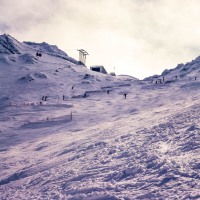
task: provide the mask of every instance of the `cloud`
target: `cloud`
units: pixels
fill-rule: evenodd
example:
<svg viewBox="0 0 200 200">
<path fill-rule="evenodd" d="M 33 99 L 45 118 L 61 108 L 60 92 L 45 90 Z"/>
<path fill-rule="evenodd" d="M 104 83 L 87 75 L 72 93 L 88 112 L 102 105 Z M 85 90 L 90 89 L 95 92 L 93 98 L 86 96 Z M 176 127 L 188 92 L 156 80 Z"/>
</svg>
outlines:
<svg viewBox="0 0 200 200">
<path fill-rule="evenodd" d="M 8 31 L 11 29 L 10 26 L 9 26 L 6 24 L 2 22 L 0 22 L 0 29 L 2 33 L 10 32 Z"/>
<path fill-rule="evenodd" d="M 0 22 L 6 24 L 11 30 L 19 32 L 21 31 L 23 32 L 27 30 L 25 29 L 32 29 L 35 25 L 37 28 L 37 24 L 42 24 L 49 23 L 50 21 L 54 16 L 54 9 L 56 9 L 56 7 L 51 0 L 36 1 L 30 0 L 31 1 L 21 0 L 4 0 L 1 2 L 0 13 L 1 13 L 0 18 Z"/>
<path fill-rule="evenodd" d="M 198 10 L 199 4 L 199 0 L 167 0 L 101 0 L 75 0 L 71 1 L 67 0 L 44 0 L 40 1 L 30 0 L 1 0 L 0 14 L 0 33 L 7 32 L 21 40 L 44 41 L 57 45 L 71 55 L 77 58 L 76 48 L 85 48 L 90 54 L 87 59 L 89 65 L 98 64 L 104 64 L 111 72 L 115 66 L 118 73 L 127 73 L 139 77 L 144 77 L 153 73 L 160 73 L 166 68 L 175 67 L 178 63 L 188 61 L 199 55 L 200 39 L 200 27 L 199 29 L 200 14 Z"/>
</svg>

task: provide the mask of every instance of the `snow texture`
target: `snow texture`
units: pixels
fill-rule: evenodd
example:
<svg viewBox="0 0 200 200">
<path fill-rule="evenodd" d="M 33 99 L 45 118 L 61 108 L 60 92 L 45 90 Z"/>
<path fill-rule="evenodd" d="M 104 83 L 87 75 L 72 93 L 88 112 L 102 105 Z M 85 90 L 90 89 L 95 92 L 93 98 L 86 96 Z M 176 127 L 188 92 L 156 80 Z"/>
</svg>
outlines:
<svg viewBox="0 0 200 200">
<path fill-rule="evenodd" d="M 7 35 L 1 35 L 0 39 L 1 43 L 0 50 L 0 58 L 4 58 L 7 62 L 0 62 L 0 196 L 1 200 L 39 200 L 43 199 L 66 200 L 98 200 L 171 199 L 200 199 L 200 106 L 199 102 L 200 94 L 199 58 L 184 65 L 182 64 L 171 70 L 166 70 L 160 75 L 150 77 L 142 81 L 130 76 L 113 76 L 91 71 L 85 67 L 75 64 L 77 61 L 70 62 L 68 55 L 54 46 L 43 43 L 22 43 Z M 42 53 L 42 57 L 36 57 L 37 50 Z M 124 93 L 128 94 L 125 100 Z"/>
</svg>

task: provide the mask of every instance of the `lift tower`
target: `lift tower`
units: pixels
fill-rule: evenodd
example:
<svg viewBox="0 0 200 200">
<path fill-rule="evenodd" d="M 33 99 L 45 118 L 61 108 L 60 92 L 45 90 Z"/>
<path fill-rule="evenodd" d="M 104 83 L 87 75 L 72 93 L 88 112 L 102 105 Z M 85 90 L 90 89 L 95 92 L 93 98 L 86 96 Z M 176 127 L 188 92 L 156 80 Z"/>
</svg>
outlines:
<svg viewBox="0 0 200 200">
<path fill-rule="evenodd" d="M 83 63 L 85 66 L 86 60 L 86 56 L 89 55 L 86 51 L 82 49 L 78 49 L 79 53 L 79 61 Z"/>
</svg>

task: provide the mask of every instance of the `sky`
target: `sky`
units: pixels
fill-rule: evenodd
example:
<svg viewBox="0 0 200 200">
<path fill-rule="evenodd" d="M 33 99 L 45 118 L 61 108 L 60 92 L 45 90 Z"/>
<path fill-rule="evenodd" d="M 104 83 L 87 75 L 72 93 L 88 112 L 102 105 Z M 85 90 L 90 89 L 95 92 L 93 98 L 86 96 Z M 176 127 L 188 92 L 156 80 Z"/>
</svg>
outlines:
<svg viewBox="0 0 200 200">
<path fill-rule="evenodd" d="M 70 56 L 79 59 L 77 49 L 85 49 L 89 54 L 86 60 L 87 67 L 94 65 L 103 65 L 109 73 L 114 71 L 117 74 L 127 74 L 141 79 L 156 74 L 160 74 L 165 69 L 175 68 L 180 63 L 185 63 L 191 61 L 200 55 L 200 14 L 199 10 L 200 4 L 200 0 L 98 0 L 44 0 L 40 1 L 30 0 L 0 0 L 0 34 L 8 33 L 20 41 L 45 42 L 56 45 Z"/>
</svg>

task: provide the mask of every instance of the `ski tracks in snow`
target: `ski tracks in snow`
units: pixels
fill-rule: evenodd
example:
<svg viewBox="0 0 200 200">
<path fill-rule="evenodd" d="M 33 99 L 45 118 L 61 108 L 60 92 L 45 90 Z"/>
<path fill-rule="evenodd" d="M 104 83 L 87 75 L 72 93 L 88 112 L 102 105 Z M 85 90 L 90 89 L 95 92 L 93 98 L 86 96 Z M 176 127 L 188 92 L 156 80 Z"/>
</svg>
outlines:
<svg viewBox="0 0 200 200">
<path fill-rule="evenodd" d="M 72 139 L 76 134 L 77 140 L 73 143 L 63 146 L 62 150 L 55 151 L 52 144 L 45 142 L 39 144 L 33 149 L 37 152 L 47 151 L 46 156 L 40 158 L 40 160 L 30 161 L 30 168 L 18 168 L 15 173 L 10 173 L 6 171 L 4 178 L 0 182 L 0 192 L 3 199 L 35 199 L 67 199 L 71 200 L 84 199 L 89 200 L 124 199 L 198 199 L 200 196 L 199 172 L 200 168 L 199 158 L 200 146 L 200 106 L 196 105 L 178 114 L 172 115 L 164 122 L 152 127 L 140 128 L 139 130 L 127 129 L 126 124 L 119 121 L 117 126 L 111 127 L 107 126 L 101 130 L 95 129 L 81 133 L 82 138 L 78 138 L 80 129 L 72 133 Z M 64 145 L 60 143 L 57 141 L 57 145 Z"/>
</svg>

